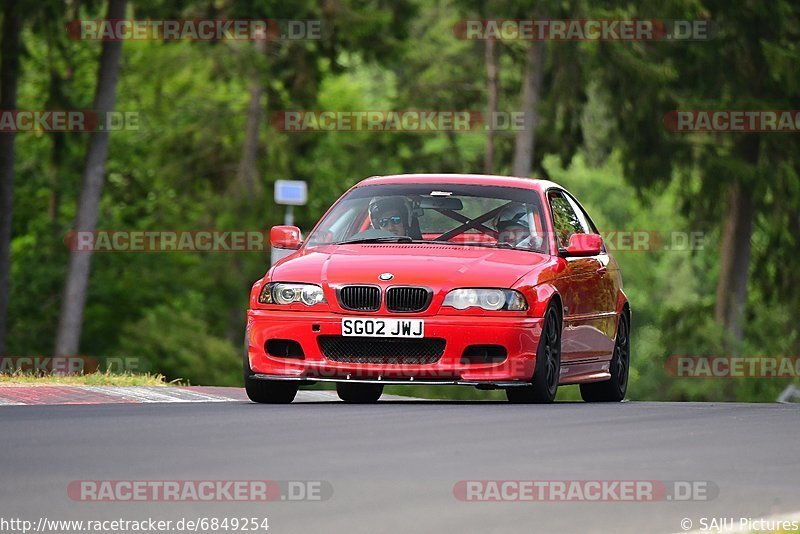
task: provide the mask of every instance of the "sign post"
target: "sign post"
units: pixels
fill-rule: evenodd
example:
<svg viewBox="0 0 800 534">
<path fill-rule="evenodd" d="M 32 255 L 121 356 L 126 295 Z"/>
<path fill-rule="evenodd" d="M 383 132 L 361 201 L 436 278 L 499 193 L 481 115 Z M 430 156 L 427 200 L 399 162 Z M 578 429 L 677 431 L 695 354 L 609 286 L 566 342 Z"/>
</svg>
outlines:
<svg viewBox="0 0 800 534">
<path fill-rule="evenodd" d="M 307 204 L 307 184 L 305 181 L 293 180 L 276 180 L 274 188 L 274 203 L 286 206 L 283 225 L 294 226 L 294 216 L 293 207 Z M 281 249 L 275 249 L 274 246 L 271 250 L 271 263 L 274 264 L 279 260 L 289 255 L 292 251 Z"/>
</svg>

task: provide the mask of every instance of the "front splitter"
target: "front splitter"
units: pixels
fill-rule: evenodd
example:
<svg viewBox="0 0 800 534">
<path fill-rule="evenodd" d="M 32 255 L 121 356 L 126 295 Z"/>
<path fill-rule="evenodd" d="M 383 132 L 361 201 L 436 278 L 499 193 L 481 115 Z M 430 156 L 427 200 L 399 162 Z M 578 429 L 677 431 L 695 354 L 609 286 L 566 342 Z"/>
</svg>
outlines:
<svg viewBox="0 0 800 534">
<path fill-rule="evenodd" d="M 287 381 L 303 382 L 364 383 L 394 385 L 448 385 L 471 386 L 492 389 L 496 388 L 519 387 L 531 386 L 530 382 L 520 380 L 516 381 L 481 381 L 459 380 L 440 380 L 420 379 L 416 380 L 412 377 L 405 379 L 385 379 L 381 377 L 372 379 L 352 378 L 348 376 L 336 378 L 326 378 L 276 375 L 254 374 L 251 378 L 262 380 Z"/>
</svg>

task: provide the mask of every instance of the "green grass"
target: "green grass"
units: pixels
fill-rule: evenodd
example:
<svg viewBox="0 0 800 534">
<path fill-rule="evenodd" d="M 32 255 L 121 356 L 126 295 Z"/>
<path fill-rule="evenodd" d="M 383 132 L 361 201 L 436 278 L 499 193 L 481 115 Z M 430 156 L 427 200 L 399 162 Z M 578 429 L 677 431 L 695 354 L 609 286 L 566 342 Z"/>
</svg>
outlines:
<svg viewBox="0 0 800 534">
<path fill-rule="evenodd" d="M 179 381 L 166 382 L 164 376 L 156 374 L 111 373 L 94 373 L 82 375 L 37 375 L 29 373 L 17 373 L 0 375 L 0 387 L 22 385 L 79 385 L 102 386 L 158 386 L 181 385 Z"/>
</svg>

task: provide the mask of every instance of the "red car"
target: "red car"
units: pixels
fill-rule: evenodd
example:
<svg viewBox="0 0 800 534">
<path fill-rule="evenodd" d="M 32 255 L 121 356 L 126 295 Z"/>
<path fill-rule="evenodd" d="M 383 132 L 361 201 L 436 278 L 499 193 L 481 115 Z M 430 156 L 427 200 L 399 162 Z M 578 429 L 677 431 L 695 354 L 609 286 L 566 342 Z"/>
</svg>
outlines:
<svg viewBox="0 0 800 534">
<path fill-rule="evenodd" d="M 554 182 L 501 176 L 419 174 L 367 178 L 350 189 L 330 209 L 304 241 L 298 228 L 278 225 L 270 230 L 273 247 L 297 250 L 274 265 L 252 288 L 248 313 L 244 374 L 248 398 L 259 403 L 287 403 L 293 401 L 299 386 L 319 381 L 335 382 L 339 398 L 351 402 L 376 402 L 387 384 L 453 384 L 505 390 L 509 402 L 552 403 L 559 385 L 578 384 L 585 401 L 621 401 L 626 393 L 629 370 L 630 311 L 617 262 L 607 251 L 591 218 L 572 195 Z"/>
</svg>

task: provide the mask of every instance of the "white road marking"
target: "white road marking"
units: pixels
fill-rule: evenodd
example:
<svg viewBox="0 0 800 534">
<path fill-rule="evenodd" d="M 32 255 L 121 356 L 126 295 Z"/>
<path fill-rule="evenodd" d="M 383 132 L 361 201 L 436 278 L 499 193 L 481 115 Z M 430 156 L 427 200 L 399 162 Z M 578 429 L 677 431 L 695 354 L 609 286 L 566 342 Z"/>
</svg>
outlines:
<svg viewBox="0 0 800 534">
<path fill-rule="evenodd" d="M 209 403 L 232 402 L 248 402 L 242 394 L 243 390 L 237 390 L 230 397 L 184 387 L 154 386 L 53 386 L 64 393 L 69 400 L 64 402 L 71 404 L 81 404 L 81 393 L 100 395 L 99 399 L 93 396 L 87 400 L 86 404 L 145 403 Z M 335 391 L 325 390 L 300 390 L 294 402 L 341 402 Z M 12 398 L 6 398 L 0 397 L 0 406 L 17 405 L 59 404 L 59 402 L 51 402 L 45 397 L 40 401 L 35 398 L 29 398 L 26 394 L 26 402 L 21 402 Z M 384 395 L 381 400 L 388 401 L 406 401 L 423 400 L 415 398 L 393 395 Z M 13 388 L 1 388 L 7 391 L 13 391 Z M 101 397 L 108 397 L 107 402 Z"/>
<path fill-rule="evenodd" d="M 238 400 L 232 398 L 210 395 L 185 389 L 159 386 L 80 386 L 80 389 L 119 398 L 128 401 L 132 401 L 140 403 L 175 403 L 208 402 L 232 402 Z"/>
</svg>

